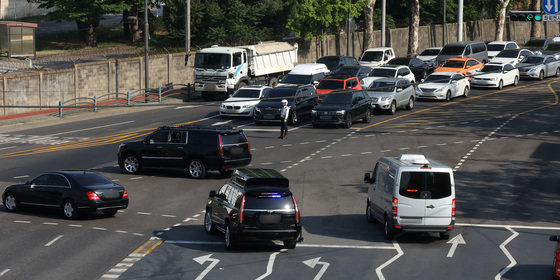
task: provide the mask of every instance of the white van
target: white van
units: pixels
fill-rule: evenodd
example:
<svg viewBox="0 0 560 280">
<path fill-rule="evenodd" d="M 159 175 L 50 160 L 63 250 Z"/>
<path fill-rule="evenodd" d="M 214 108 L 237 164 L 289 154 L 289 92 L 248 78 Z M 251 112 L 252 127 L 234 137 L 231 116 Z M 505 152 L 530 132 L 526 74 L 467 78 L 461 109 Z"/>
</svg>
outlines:
<svg viewBox="0 0 560 280">
<path fill-rule="evenodd" d="M 366 212 L 366 219 L 371 222 L 376 220 L 384 224 L 384 231 L 386 239 L 391 239 L 398 231 L 413 232 L 439 232 L 441 239 L 448 239 L 450 230 L 454 228 L 455 220 L 455 193 L 453 173 L 452 169 L 442 163 L 418 154 L 403 154 L 398 157 L 383 157 L 378 160 L 373 171 L 365 174 L 364 182 L 369 184 Z"/>
<path fill-rule="evenodd" d="M 277 85 L 303 85 L 308 84 L 317 85 L 320 80 L 326 77 L 330 72 L 326 65 L 321 63 L 307 63 L 296 65 Z"/>
</svg>

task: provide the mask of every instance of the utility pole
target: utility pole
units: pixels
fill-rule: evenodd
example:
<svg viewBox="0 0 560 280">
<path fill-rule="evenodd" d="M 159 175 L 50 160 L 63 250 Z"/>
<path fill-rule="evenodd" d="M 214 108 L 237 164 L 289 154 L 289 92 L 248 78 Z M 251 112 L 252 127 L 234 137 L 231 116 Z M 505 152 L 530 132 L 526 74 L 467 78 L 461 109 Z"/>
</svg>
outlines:
<svg viewBox="0 0 560 280">
<path fill-rule="evenodd" d="M 149 35 L 148 11 L 148 9 L 147 0 L 144 0 L 144 19 L 145 25 L 144 29 L 145 35 L 144 33 L 145 53 L 145 103 L 147 103 L 147 98 L 149 94 L 148 92 L 149 86 L 149 47 L 148 43 Z"/>
<path fill-rule="evenodd" d="M 458 0 L 458 37 L 457 41 L 460 42 L 462 42 L 463 36 L 463 0 Z"/>
<path fill-rule="evenodd" d="M 384 47 L 386 46 L 386 5 L 386 0 L 382 0 L 382 9 L 381 28 L 381 46 Z"/>
<path fill-rule="evenodd" d="M 443 42 L 442 46 L 445 46 L 447 41 L 446 36 L 447 38 L 447 32 L 446 23 L 447 25 L 446 18 L 446 0 L 444 0 L 443 3 L 443 26 L 442 24 L 443 30 L 443 34 L 442 39 L 443 37 Z"/>
<path fill-rule="evenodd" d="M 186 51 L 185 58 L 185 66 L 187 65 L 190 48 L 190 0 L 185 0 L 185 53 Z"/>
<path fill-rule="evenodd" d="M 347 33 L 346 31 L 347 39 L 347 54 L 348 56 L 352 55 L 350 51 L 351 45 L 350 36 L 350 32 L 351 14 L 351 10 L 350 12 L 351 4 L 351 0 L 349 0 L 349 6 L 347 20 Z"/>
</svg>

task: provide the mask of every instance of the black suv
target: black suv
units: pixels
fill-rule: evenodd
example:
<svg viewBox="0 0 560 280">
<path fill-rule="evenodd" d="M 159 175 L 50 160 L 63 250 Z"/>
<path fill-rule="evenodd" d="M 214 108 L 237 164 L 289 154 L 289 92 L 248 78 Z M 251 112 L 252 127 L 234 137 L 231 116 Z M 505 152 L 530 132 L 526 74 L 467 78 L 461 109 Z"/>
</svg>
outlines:
<svg viewBox="0 0 560 280">
<path fill-rule="evenodd" d="M 282 107 L 281 100 L 286 99 L 290 108 L 288 120 L 288 124 L 292 125 L 296 125 L 300 118 L 310 118 L 312 108 L 318 104 L 319 100 L 314 86 L 310 85 L 302 85 L 298 86 L 280 86 L 270 89 L 264 98 L 255 107 L 253 116 L 256 124 L 258 125 L 264 122 L 279 122 L 281 109 Z"/>
<path fill-rule="evenodd" d="M 223 185 L 218 192 L 210 191 L 205 213 L 204 228 L 207 233 L 213 233 L 216 229 L 225 234 L 225 244 L 228 249 L 235 247 L 239 241 L 264 240 L 282 240 L 286 248 L 292 249 L 296 247 L 296 242 L 302 240 L 301 236 L 302 222 L 297 204 L 289 188 L 289 180 L 273 169 L 249 168 L 242 168 L 234 171 L 230 181 Z"/>
<path fill-rule="evenodd" d="M 159 128 L 141 141 L 123 143 L 119 146 L 118 155 L 118 164 L 125 172 L 133 174 L 138 172 L 145 167 L 170 168 L 180 168 L 187 169 L 189 175 L 196 179 L 205 177 L 207 170 L 217 170 L 226 175 L 231 169 L 248 165 L 251 161 L 250 144 L 243 131 L 229 127 L 193 126 L 183 126 L 173 127 L 165 126 Z"/>
<path fill-rule="evenodd" d="M 322 63 L 326 65 L 329 70 L 333 71 L 343 66 L 357 66 L 360 64 L 359 63 L 356 58 L 355 58 L 351 56 L 324 56 L 318 59 L 317 59 L 316 63 Z"/>
<path fill-rule="evenodd" d="M 348 128 L 350 128 L 355 120 L 362 119 L 365 123 L 369 123 L 371 120 L 373 109 L 371 99 L 365 91 L 361 90 L 348 90 L 346 91 L 338 91 L 327 94 L 325 96 L 320 104 L 313 108 L 312 115 L 312 124 L 314 128 L 318 127 L 322 124 L 341 124 Z"/>
</svg>

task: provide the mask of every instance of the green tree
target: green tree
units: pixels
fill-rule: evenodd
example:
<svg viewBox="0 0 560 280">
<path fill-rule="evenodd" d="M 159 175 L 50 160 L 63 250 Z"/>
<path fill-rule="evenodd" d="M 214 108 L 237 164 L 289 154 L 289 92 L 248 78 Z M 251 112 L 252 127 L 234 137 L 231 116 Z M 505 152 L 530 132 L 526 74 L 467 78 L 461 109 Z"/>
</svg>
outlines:
<svg viewBox="0 0 560 280">
<path fill-rule="evenodd" d="M 86 45 L 94 47 L 98 45 L 96 29 L 99 25 L 102 15 L 113 12 L 119 13 L 128 8 L 128 5 L 121 0 L 26 0 L 31 3 L 40 3 L 39 8 L 55 8 L 57 16 L 62 19 L 75 21 L 82 38 Z"/>
</svg>

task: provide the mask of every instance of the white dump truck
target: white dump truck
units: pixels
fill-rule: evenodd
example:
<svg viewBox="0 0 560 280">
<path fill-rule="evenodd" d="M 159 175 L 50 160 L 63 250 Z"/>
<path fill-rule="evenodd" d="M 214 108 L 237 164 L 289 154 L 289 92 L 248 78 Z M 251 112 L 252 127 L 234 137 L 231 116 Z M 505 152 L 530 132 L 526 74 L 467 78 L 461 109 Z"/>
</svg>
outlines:
<svg viewBox="0 0 560 280">
<path fill-rule="evenodd" d="M 195 79 L 195 91 L 200 93 L 205 100 L 211 100 L 215 97 L 226 98 L 234 93 L 239 88 L 249 85 L 269 85 L 274 87 L 283 75 L 291 70 L 297 62 L 297 56 L 298 44 L 292 45 L 286 42 L 275 42 L 271 43 L 261 43 L 254 45 L 231 47 L 214 46 L 197 51 L 195 58 L 195 67 L 194 71 Z"/>
</svg>

